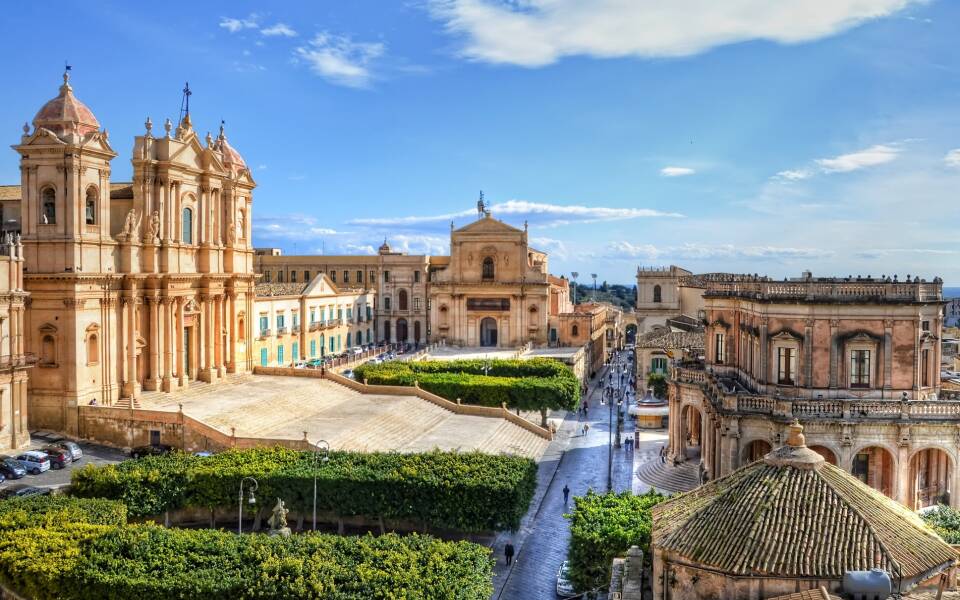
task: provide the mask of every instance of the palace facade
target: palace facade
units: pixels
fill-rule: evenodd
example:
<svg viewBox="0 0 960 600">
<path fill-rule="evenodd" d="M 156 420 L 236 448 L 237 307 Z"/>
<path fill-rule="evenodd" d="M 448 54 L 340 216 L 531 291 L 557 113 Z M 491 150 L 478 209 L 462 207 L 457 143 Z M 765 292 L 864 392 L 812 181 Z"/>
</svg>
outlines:
<svg viewBox="0 0 960 600">
<path fill-rule="evenodd" d="M 913 509 L 941 502 L 958 507 L 960 479 L 960 394 L 941 391 L 939 373 L 943 299 L 941 280 L 924 281 L 919 278 L 816 278 L 807 272 L 801 278 L 778 282 L 764 277 L 724 275 L 703 277 L 705 310 L 705 360 L 678 364 L 671 370 L 669 453 L 674 461 L 702 460 L 708 477 L 718 477 L 761 458 L 784 441 L 788 425 L 796 418 L 803 424 L 808 446 L 829 461 Z"/>
<path fill-rule="evenodd" d="M 30 296 L 23 327 L 24 347 L 38 358 L 30 383 L 30 427 L 77 433 L 77 407 L 80 403 L 106 405 L 133 404 L 142 390 L 176 391 L 195 379 L 214 383 L 228 373 L 251 370 L 253 361 L 246 342 L 251 339 L 254 285 L 250 222 L 254 181 L 240 154 L 229 145 L 222 125 L 218 137 L 199 138 L 188 112 L 176 127 L 168 120 L 156 136 L 148 117 L 144 133 L 133 140 L 133 182 L 111 183 L 111 162 L 117 155 L 94 113 L 74 95 L 66 73 L 58 95 L 42 106 L 14 149 L 20 154 L 21 184 L 0 189 L 5 230 L 12 221 L 22 234 L 23 286 Z"/>
<path fill-rule="evenodd" d="M 28 295 L 23 288 L 23 248 L 18 235 L 7 232 L 0 237 L 0 346 L 0 443 L 0 453 L 23 447 L 29 443 L 28 404 L 27 399 L 28 371 L 35 363 L 35 356 L 26 352 L 23 333 L 25 308 Z"/>
</svg>

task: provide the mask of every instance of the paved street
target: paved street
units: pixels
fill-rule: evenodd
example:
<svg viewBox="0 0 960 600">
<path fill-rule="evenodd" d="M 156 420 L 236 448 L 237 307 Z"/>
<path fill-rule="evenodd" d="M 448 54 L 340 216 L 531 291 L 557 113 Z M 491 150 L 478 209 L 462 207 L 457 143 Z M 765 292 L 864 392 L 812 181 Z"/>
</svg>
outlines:
<svg viewBox="0 0 960 600">
<path fill-rule="evenodd" d="M 567 417 L 541 463 L 541 475 L 547 474 L 547 480 L 541 479 L 538 491 L 544 497 L 541 504 L 536 496 L 531 509 L 535 512 L 526 519 L 520 531 L 507 537 L 513 539 L 518 552 L 514 559 L 515 565 L 511 571 L 505 568 L 502 550 L 505 539 L 498 540 L 494 598 L 505 600 L 523 600 L 555 597 L 556 576 L 561 564 L 566 558 L 569 541 L 569 522 L 562 516 L 572 505 L 574 496 L 585 494 L 591 488 L 600 492 L 606 491 L 608 465 L 609 405 L 600 405 L 600 392 L 592 386 L 589 395 L 589 431 L 585 437 L 580 432 L 584 420 L 573 413 Z M 622 447 L 614 451 L 613 485 L 617 491 L 631 490 L 632 454 Z M 562 490 L 566 484 L 571 490 L 569 507 L 564 505 Z M 559 459 L 560 464 L 551 480 L 549 479 Z M 607 376 L 604 372 L 596 378 L 597 382 Z M 628 432 L 633 432 L 629 418 L 627 424 Z"/>
</svg>

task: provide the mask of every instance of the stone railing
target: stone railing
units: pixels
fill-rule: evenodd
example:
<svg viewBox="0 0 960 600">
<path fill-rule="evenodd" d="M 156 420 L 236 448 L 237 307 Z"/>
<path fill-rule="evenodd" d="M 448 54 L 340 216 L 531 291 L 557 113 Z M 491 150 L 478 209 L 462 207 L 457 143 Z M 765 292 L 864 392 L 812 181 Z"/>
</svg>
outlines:
<svg viewBox="0 0 960 600">
<path fill-rule="evenodd" d="M 338 318 L 334 319 L 329 319 L 325 321 L 321 322 L 321 328 L 331 328 L 336 327 L 341 325 L 342 320 Z"/>
<path fill-rule="evenodd" d="M 938 301 L 942 299 L 942 284 L 938 282 L 904 282 L 850 279 L 852 280 L 816 281 L 786 281 L 782 282 L 758 280 L 750 281 L 708 281 L 705 296 L 734 296 L 767 300 L 792 299 L 837 301 L 841 302 L 868 299 L 892 302 L 915 301 Z"/>
<path fill-rule="evenodd" d="M 309 327 L 309 331 L 313 332 L 318 330 L 321 329 L 322 324 L 323 323 L 319 321 L 315 321 L 310 323 Z"/>
<path fill-rule="evenodd" d="M 699 369 L 683 367 L 673 367 L 673 379 L 681 383 L 696 384 L 704 384 L 706 381 L 706 373 L 703 369 Z"/>
</svg>

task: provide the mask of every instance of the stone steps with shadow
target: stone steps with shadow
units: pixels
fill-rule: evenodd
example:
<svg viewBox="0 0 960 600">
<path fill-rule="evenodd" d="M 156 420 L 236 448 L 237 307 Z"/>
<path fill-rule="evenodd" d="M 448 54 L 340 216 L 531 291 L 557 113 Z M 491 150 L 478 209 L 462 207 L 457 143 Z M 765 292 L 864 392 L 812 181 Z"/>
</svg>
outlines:
<svg viewBox="0 0 960 600">
<path fill-rule="evenodd" d="M 673 493 L 690 491 L 699 485 L 699 473 L 698 462 L 687 461 L 676 466 L 669 463 L 662 463 L 658 457 L 638 466 L 635 471 L 635 476 L 641 481 L 659 490 Z"/>
</svg>

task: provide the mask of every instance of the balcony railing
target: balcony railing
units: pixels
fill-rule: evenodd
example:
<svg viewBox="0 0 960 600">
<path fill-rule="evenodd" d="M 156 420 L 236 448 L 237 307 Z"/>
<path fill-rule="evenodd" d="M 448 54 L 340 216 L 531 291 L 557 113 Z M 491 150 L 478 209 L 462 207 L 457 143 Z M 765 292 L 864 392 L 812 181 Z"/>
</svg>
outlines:
<svg viewBox="0 0 960 600">
<path fill-rule="evenodd" d="M 838 301 L 842 302 L 868 299 L 891 302 L 914 301 L 938 301 L 942 299 L 942 284 L 926 282 L 902 282 L 871 280 L 864 279 L 851 281 L 784 281 L 744 280 L 710 281 L 705 283 L 707 296 L 732 296 L 759 299 L 789 299 Z"/>
<path fill-rule="evenodd" d="M 321 329 L 323 322 L 319 321 L 315 321 L 310 323 L 309 327 L 309 331 L 313 332 L 318 330 Z"/>
<path fill-rule="evenodd" d="M 37 364 L 37 356 L 33 353 L 22 353 L 24 354 L 6 355 L 0 356 L 0 368 L 5 369 L 7 368 L 31 366 Z"/>
<path fill-rule="evenodd" d="M 283 326 L 285 327 L 277 327 L 277 328 L 276 332 L 278 336 L 284 335 L 288 332 L 287 327 Z"/>
<path fill-rule="evenodd" d="M 298 324 L 291 327 L 291 333 L 295 334 L 299 334 L 301 330 L 301 326 Z"/>
<path fill-rule="evenodd" d="M 269 329 L 261 329 L 258 337 L 261 339 L 266 338 L 272 335 L 272 331 Z"/>
</svg>

